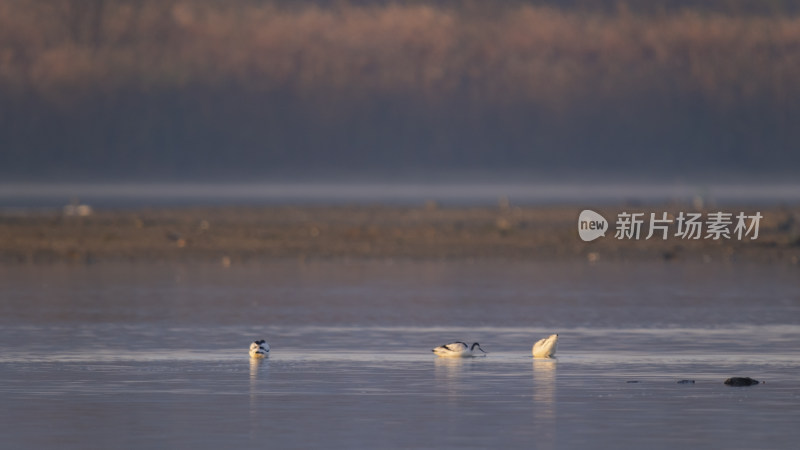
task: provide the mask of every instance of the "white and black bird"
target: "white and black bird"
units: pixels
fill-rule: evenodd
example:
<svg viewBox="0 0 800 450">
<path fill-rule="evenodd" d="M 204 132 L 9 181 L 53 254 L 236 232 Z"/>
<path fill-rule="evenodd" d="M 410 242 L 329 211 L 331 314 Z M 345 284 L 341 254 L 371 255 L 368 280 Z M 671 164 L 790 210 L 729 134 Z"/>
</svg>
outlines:
<svg viewBox="0 0 800 450">
<path fill-rule="evenodd" d="M 554 357 L 557 348 L 558 338 L 558 334 L 553 334 L 546 338 L 540 340 L 536 342 L 533 346 L 532 350 L 532 354 L 534 358 L 550 358 Z"/>
<path fill-rule="evenodd" d="M 255 340 L 250 346 L 249 354 L 251 358 L 255 358 L 259 359 L 261 358 L 265 358 L 269 356 L 270 348 L 269 344 L 266 343 L 265 340 Z"/>
<path fill-rule="evenodd" d="M 471 346 L 464 342 L 458 341 L 434 348 L 432 352 L 441 357 L 468 357 L 473 356 L 473 352 L 476 348 L 485 354 L 486 352 L 481 348 L 479 343 L 475 342 Z"/>
</svg>

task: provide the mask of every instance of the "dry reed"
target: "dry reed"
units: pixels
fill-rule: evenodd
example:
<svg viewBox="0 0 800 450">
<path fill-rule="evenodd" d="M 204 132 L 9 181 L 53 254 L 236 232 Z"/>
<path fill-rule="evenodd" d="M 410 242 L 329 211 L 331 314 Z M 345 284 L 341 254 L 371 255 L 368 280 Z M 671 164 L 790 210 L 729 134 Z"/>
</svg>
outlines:
<svg viewBox="0 0 800 450">
<path fill-rule="evenodd" d="M 460 96 L 489 104 L 528 103 L 563 112 L 582 98 L 632 97 L 644 91 L 664 96 L 695 96 L 719 109 L 754 99 L 780 105 L 800 95 L 800 18 L 793 16 L 746 16 L 690 11 L 642 15 L 622 9 L 613 13 L 591 13 L 522 5 L 500 9 L 490 17 L 422 4 L 286 8 L 270 3 L 239 3 L 172 1 L 15 1 L 0 2 L 0 90 L 35 92 L 53 102 L 72 101 L 87 91 L 114 91 L 124 86 L 142 91 L 233 84 L 244 90 L 263 92 L 288 89 L 301 97 L 323 94 L 333 98 L 366 98 L 376 94 L 409 95 L 434 103 Z"/>
</svg>

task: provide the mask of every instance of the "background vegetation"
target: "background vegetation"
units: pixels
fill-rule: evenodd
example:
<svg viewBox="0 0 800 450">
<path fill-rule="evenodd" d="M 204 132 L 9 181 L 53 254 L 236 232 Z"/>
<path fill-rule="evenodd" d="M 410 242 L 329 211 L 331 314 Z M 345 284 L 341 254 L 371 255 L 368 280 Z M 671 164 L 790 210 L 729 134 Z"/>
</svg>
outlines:
<svg viewBox="0 0 800 450">
<path fill-rule="evenodd" d="M 800 105 L 800 9 L 794 1 L 501 1 L 242 1 L 232 2 L 173 0 L 4 0 L 0 2 L 0 172 L 5 179 L 60 178 L 259 176 L 284 171 L 343 169 L 377 171 L 429 168 L 638 170 L 642 173 L 715 170 L 793 171 L 800 168 Z"/>
</svg>

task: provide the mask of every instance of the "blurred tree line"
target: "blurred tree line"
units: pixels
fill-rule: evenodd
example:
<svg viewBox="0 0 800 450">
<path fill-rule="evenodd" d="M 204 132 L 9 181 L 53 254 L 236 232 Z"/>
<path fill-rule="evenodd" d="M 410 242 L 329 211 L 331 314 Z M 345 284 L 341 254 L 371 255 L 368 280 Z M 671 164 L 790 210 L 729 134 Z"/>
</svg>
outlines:
<svg viewBox="0 0 800 450">
<path fill-rule="evenodd" d="M 670 171 L 714 169 L 793 170 L 800 164 L 798 114 L 800 110 L 800 2 L 783 0 L 664 0 L 660 1 L 562 0 L 325 1 L 251 0 L 220 2 L 205 0 L 6 0 L 0 3 L 0 173 L 7 179 L 55 177 L 142 177 L 257 176 L 288 170 L 387 170 L 423 168 L 556 169 Z"/>
</svg>

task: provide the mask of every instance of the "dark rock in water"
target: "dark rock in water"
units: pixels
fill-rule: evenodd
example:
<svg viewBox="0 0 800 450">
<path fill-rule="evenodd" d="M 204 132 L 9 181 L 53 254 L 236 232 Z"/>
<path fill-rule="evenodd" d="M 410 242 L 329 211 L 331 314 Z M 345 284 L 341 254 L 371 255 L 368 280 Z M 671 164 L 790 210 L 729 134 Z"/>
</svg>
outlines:
<svg viewBox="0 0 800 450">
<path fill-rule="evenodd" d="M 695 382 L 695 380 L 684 379 L 677 382 L 679 384 L 694 384 Z"/>
<path fill-rule="evenodd" d="M 749 377 L 732 377 L 725 380 L 724 383 L 725 385 L 734 386 L 749 386 L 758 384 L 762 383 L 760 381 L 753 379 Z"/>
<path fill-rule="evenodd" d="M 640 381 L 636 380 L 631 380 L 627 381 L 627 383 L 640 383 Z"/>
</svg>

